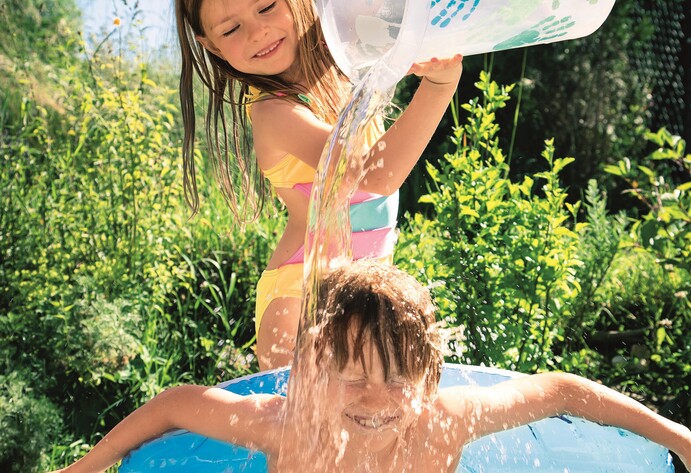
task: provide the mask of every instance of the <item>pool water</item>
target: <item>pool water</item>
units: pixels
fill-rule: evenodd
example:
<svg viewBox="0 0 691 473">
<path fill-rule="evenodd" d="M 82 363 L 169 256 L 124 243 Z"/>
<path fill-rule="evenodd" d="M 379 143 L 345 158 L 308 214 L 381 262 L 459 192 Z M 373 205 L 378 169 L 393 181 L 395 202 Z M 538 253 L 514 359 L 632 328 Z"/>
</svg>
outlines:
<svg viewBox="0 0 691 473">
<path fill-rule="evenodd" d="M 499 472 L 602 473 L 674 473 L 670 454 L 666 449 L 639 436 L 618 428 L 603 426 L 577 418 L 562 416 L 540 421 L 482 438 L 466 446 L 456 472 L 461 473 Z M 148 443 L 129 454 L 123 461 L 119 471 L 123 473 L 153 472 L 180 473 L 228 473 L 232 472 L 257 473 L 268 471 L 264 454 L 183 431 L 174 431 Z M 445 363 L 439 387 L 466 385 L 490 386 L 522 374 L 503 370 Z M 219 386 L 238 394 L 267 393 L 285 394 L 289 372 L 288 368 L 251 375 L 224 383 Z"/>
</svg>

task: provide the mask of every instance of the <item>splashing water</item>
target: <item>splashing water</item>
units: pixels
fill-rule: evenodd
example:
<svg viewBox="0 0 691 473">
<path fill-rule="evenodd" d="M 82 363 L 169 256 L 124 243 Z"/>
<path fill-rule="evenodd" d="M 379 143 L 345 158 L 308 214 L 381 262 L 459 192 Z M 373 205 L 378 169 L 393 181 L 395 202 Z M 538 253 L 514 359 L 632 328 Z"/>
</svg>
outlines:
<svg viewBox="0 0 691 473">
<path fill-rule="evenodd" d="M 350 263 L 352 259 L 350 213 L 350 200 L 367 170 L 365 166 L 369 153 L 366 141 L 366 130 L 371 127 L 391 101 L 395 87 L 390 85 L 382 91 L 370 77 L 377 77 L 384 73 L 391 74 L 384 61 L 371 68 L 366 77 L 354 89 L 351 100 L 341 113 L 323 153 L 315 179 L 310 200 L 308 235 L 306 239 L 304 296 L 293 364 L 288 389 L 285 428 L 279 458 L 279 472 L 332 471 L 343 456 L 349 436 L 343 431 L 335 431 L 324 417 L 328 375 L 317 368 L 312 344 L 317 314 L 317 298 L 321 276 L 341 265 Z"/>
<path fill-rule="evenodd" d="M 365 166 L 369 153 L 365 139 L 368 129 L 391 101 L 397 83 L 418 56 L 451 56 L 458 52 L 475 53 L 564 39 L 561 30 L 545 30 L 546 38 L 529 36 L 511 37 L 513 30 L 523 26 L 514 24 L 506 28 L 504 42 L 496 47 L 496 41 L 480 45 L 478 51 L 468 49 L 474 34 L 469 22 L 460 29 L 459 25 L 477 14 L 477 23 L 484 27 L 478 0 L 454 2 L 433 1 L 431 6 L 425 2 L 376 2 L 388 4 L 386 19 L 369 16 L 368 9 L 375 6 L 368 0 L 366 10 L 359 11 L 351 1 L 321 0 L 318 4 L 329 45 L 340 67 L 357 83 L 350 101 L 341 113 L 323 153 L 315 179 L 310 200 L 308 234 L 306 239 L 304 291 L 294 359 L 288 389 L 283 436 L 277 468 L 280 472 L 338 471 L 349 440 L 346 431 L 338 431 L 324 414 L 329 401 L 326 395 L 328 375 L 317 366 L 312 342 L 315 334 L 320 278 L 329 271 L 352 260 L 350 214 L 350 200 L 367 171 Z M 354 28 L 341 28 L 336 24 L 343 17 L 354 21 Z M 459 18 L 450 42 L 447 27 L 455 17 Z M 431 15 L 431 27 L 406 22 L 423 20 Z M 394 456 L 405 455 L 405 441 L 400 441 Z M 363 471 L 379 471 L 364 458 Z M 349 35 L 356 31 L 362 44 L 339 35 Z M 422 42 L 433 47 L 426 52 Z M 373 166 L 381 167 L 385 164 L 380 160 Z M 494 8 L 484 11 L 491 16 Z M 606 0 L 610 8 L 614 0 Z M 387 144 L 380 142 L 380 151 Z M 471 36 L 461 36 L 461 31 Z M 456 4 L 453 10 L 446 8 Z"/>
</svg>

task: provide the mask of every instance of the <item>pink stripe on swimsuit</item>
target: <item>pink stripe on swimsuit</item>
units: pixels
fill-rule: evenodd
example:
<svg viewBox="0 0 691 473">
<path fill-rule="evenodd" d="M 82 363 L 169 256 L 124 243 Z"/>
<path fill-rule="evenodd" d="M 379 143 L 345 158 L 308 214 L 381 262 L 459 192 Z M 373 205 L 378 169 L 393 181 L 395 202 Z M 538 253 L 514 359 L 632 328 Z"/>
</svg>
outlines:
<svg viewBox="0 0 691 473">
<path fill-rule="evenodd" d="M 396 215 L 398 207 L 398 192 L 388 196 L 384 196 L 358 190 L 351 199 L 350 211 L 351 215 L 352 239 L 352 254 L 354 259 L 371 258 L 382 258 L 393 253 L 397 237 L 395 230 L 396 224 Z M 301 246 L 282 266 L 304 262 L 304 246 Z M 298 190 L 309 198 L 312 187 L 311 183 L 295 184 L 293 189 Z"/>
</svg>

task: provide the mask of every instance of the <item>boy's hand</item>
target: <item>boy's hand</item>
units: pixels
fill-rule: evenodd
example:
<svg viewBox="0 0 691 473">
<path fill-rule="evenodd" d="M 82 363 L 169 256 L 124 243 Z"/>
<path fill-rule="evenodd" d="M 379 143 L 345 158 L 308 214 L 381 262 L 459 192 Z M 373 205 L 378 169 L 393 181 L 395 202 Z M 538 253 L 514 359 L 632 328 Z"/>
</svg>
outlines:
<svg viewBox="0 0 691 473">
<path fill-rule="evenodd" d="M 687 470 L 691 472 L 691 434 L 688 434 L 686 441 L 686 447 L 682 450 L 676 452 L 682 462 Z"/>
<path fill-rule="evenodd" d="M 425 78 L 434 84 L 442 85 L 449 84 L 457 84 L 463 69 L 462 65 L 463 55 L 457 54 L 451 58 L 441 59 L 433 58 L 429 61 L 421 63 L 414 63 L 407 73 L 412 74 Z"/>
</svg>

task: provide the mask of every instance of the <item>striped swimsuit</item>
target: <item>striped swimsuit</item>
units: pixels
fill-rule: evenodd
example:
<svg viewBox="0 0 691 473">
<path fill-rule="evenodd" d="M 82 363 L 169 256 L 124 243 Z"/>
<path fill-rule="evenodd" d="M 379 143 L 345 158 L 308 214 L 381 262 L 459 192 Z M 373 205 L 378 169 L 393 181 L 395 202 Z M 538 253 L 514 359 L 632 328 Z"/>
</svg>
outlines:
<svg viewBox="0 0 691 473">
<path fill-rule="evenodd" d="M 395 229 L 398 209 L 398 191 L 388 196 L 357 191 L 350 200 L 350 216 L 352 232 L 352 254 L 354 259 L 373 258 L 391 261 L 397 237 Z M 255 328 L 258 334 L 263 315 L 269 304 L 276 299 L 285 297 L 302 298 L 304 262 L 304 246 L 301 246 L 289 259 L 276 269 L 264 270 L 257 284 L 256 297 Z M 279 163 L 264 172 L 264 176 L 268 179 L 274 188 L 288 188 L 298 190 L 309 198 L 316 170 L 293 155 L 286 155 Z M 381 135 L 380 130 L 371 130 L 367 137 L 367 146 L 373 146 Z"/>
</svg>

